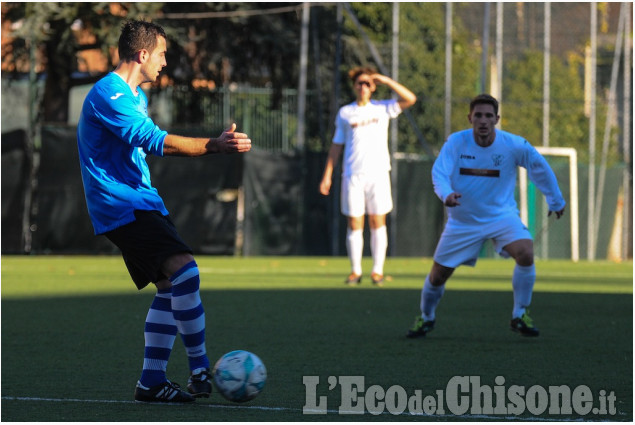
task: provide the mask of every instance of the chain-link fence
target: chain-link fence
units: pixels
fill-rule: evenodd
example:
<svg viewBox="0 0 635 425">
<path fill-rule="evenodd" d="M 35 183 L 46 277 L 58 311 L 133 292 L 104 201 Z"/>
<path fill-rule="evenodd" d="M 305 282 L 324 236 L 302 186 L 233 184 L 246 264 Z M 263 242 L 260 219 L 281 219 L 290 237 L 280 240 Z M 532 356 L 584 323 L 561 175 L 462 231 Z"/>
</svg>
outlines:
<svg viewBox="0 0 635 425">
<path fill-rule="evenodd" d="M 194 128 L 219 133 L 232 123 L 236 123 L 239 131 L 249 134 L 255 147 L 271 152 L 288 152 L 294 150 L 297 125 L 297 89 L 284 89 L 279 92 L 269 88 L 237 87 L 220 87 L 212 90 L 206 89 L 193 90 L 188 86 L 175 86 L 160 90 L 155 90 L 150 95 L 150 105 L 151 113 L 158 118 L 159 124 L 172 128 Z"/>
</svg>

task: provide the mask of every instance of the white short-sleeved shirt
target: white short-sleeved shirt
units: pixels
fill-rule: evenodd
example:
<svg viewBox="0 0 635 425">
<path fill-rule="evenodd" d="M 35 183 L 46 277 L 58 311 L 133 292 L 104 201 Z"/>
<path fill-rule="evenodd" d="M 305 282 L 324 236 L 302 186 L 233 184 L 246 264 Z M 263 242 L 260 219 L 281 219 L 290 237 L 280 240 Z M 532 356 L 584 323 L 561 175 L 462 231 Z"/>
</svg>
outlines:
<svg viewBox="0 0 635 425">
<path fill-rule="evenodd" d="M 342 175 L 347 176 L 364 173 L 376 173 L 390 170 L 390 156 L 388 148 L 388 135 L 389 119 L 397 117 L 402 111 L 396 99 L 375 101 L 371 100 L 368 104 L 361 106 L 354 102 L 340 108 L 336 120 L 336 125 L 333 143 L 344 145 Z"/>
</svg>

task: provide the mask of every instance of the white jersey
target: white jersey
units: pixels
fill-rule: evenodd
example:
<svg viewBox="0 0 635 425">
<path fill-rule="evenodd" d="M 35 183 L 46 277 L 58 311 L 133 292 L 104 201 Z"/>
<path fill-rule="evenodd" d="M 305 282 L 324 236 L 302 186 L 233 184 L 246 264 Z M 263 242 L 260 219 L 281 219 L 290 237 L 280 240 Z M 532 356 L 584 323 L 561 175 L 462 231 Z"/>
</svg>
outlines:
<svg viewBox="0 0 635 425">
<path fill-rule="evenodd" d="M 467 129 L 450 135 L 433 166 L 432 176 L 435 193 L 443 202 L 453 191 L 462 195 L 458 200 L 459 206 L 447 208 L 448 224 L 457 225 L 469 225 L 491 223 L 512 214 L 518 215 L 519 211 L 514 197 L 517 175 L 517 167 L 521 166 L 527 169 L 528 177 L 544 195 L 551 211 L 559 211 L 566 205 L 558 185 L 555 175 L 543 156 L 539 154 L 533 146 L 521 137 L 498 129 L 494 141 L 489 147 L 481 147 L 475 142 L 472 129 Z"/>
<path fill-rule="evenodd" d="M 367 104 L 361 107 L 355 102 L 344 106 L 340 109 L 336 119 L 336 126 L 333 140 L 333 144 L 344 144 L 343 165 L 342 175 L 347 176 L 363 173 L 376 173 L 391 170 L 388 143 L 388 134 L 389 120 L 398 116 L 402 111 L 396 99 L 377 101 L 372 100 Z"/>
</svg>

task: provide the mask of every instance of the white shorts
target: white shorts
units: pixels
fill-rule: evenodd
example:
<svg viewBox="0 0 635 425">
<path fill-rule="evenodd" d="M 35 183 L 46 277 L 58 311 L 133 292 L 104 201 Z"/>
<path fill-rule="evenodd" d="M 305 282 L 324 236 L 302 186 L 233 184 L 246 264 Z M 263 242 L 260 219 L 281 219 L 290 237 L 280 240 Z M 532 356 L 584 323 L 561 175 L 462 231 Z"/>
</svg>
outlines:
<svg viewBox="0 0 635 425">
<path fill-rule="evenodd" d="M 531 234 L 518 216 L 512 215 L 489 224 L 467 225 L 454 225 L 448 221 L 437 245 L 434 256 L 436 262 L 446 267 L 455 268 L 461 265 L 475 266 L 482 244 L 489 239 L 493 240 L 495 251 L 507 259 L 511 256 L 502 248 L 515 241 L 522 239 L 533 239 Z"/>
<path fill-rule="evenodd" d="M 342 214 L 348 217 L 360 217 L 367 214 L 372 215 L 383 215 L 389 213 L 393 207 L 390 176 L 389 172 L 375 174 L 357 174 L 349 176 L 342 176 L 341 205 L 341 210 Z"/>
</svg>

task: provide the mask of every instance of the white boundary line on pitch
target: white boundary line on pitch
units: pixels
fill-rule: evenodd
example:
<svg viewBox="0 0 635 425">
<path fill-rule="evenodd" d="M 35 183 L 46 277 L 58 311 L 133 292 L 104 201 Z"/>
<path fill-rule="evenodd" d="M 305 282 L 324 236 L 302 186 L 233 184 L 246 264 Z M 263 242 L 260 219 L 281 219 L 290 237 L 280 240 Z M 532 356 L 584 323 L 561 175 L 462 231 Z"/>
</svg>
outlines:
<svg viewBox="0 0 635 425">
<path fill-rule="evenodd" d="M 459 416 L 451 415 L 441 415 L 413 414 L 405 412 L 399 415 L 393 415 L 388 412 L 383 412 L 382 415 L 403 416 L 422 416 L 428 418 L 443 418 L 448 419 L 452 418 L 461 419 L 523 421 L 567 422 L 576 421 L 585 421 L 584 417 L 575 419 L 567 418 L 558 419 L 535 417 L 526 417 L 494 415 L 463 415 Z M 2 396 L 1 400 L 15 401 L 56 402 L 87 403 L 122 404 L 151 404 L 136 401 L 118 400 L 105 400 L 73 399 L 26 397 Z M 204 407 L 224 409 L 239 409 L 269 411 L 284 411 L 310 414 L 313 410 L 305 410 L 296 408 L 238 405 L 204 404 L 196 404 L 197 406 Z M 357 417 L 361 418 L 371 414 L 367 413 L 360 415 L 356 412 L 340 412 L 339 410 L 327 409 L 326 414 L 340 414 L 352 418 Z M 309 415 L 317 419 L 322 416 L 323 410 L 314 412 L 321 414 Z M 183 405 L 186 403 L 161 403 L 161 405 Z M 607 419 L 599 422 L 612 422 Z"/>
</svg>

